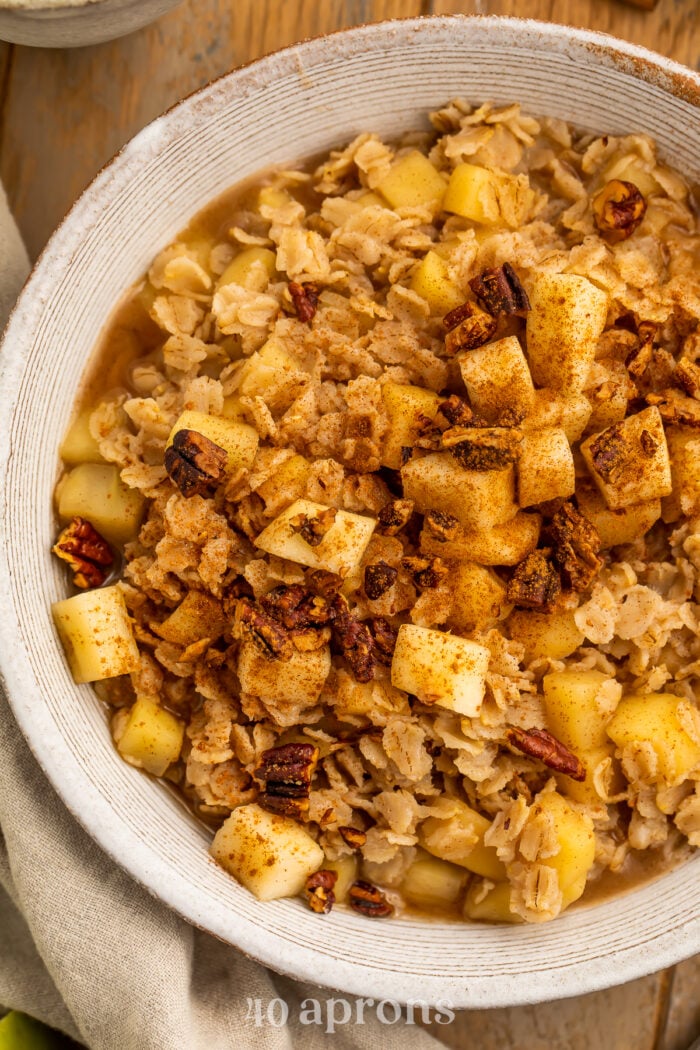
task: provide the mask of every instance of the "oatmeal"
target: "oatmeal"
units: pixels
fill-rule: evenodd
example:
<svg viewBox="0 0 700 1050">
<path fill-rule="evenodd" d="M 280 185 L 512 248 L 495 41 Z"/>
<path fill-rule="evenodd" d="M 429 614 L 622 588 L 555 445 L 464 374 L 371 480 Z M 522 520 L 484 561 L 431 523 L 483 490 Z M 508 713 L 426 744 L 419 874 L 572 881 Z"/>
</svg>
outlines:
<svg viewBox="0 0 700 1050">
<path fill-rule="evenodd" d="M 106 332 L 102 376 L 65 437 L 56 503 L 62 526 L 55 548 L 81 592 L 55 605 L 54 618 L 76 681 L 91 681 L 109 705 L 115 747 L 127 762 L 173 783 L 215 829 L 212 857 L 262 900 L 297 895 L 321 916 L 341 902 L 372 920 L 400 914 L 411 906 L 484 921 L 545 922 L 601 885 L 628 886 L 631 871 L 669 868 L 700 845 L 700 639 L 700 290 L 697 218 L 685 180 L 658 160 L 653 142 L 643 135 L 597 136 L 508 108 L 454 101 L 432 116 L 433 130 L 390 144 L 366 132 L 310 170 L 274 171 L 217 203 L 159 255 Z"/>
</svg>

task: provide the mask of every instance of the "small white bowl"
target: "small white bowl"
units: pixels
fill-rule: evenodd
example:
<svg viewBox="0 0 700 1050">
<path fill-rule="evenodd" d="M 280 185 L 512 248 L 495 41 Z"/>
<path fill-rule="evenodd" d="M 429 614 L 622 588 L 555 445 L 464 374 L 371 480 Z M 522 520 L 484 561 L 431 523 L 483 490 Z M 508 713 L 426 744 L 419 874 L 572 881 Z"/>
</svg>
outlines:
<svg viewBox="0 0 700 1050">
<path fill-rule="evenodd" d="M 143 27 L 177 5 L 182 0 L 0 0 L 0 40 L 37 47 L 57 47 L 66 48 L 97 44 L 131 33 Z"/>
<path fill-rule="evenodd" d="M 549 24 L 505 19 L 445 17 L 378 24 L 300 44 L 232 73 L 182 103 L 139 134 L 94 181 L 52 238 L 16 307 L 0 355 L 0 496 L 6 540 L 0 548 L 0 591 L 5 595 L 0 625 L 2 668 L 17 718 L 48 776 L 70 809 L 109 854 L 154 894 L 192 922 L 282 972 L 374 998 L 448 1000 L 456 1007 L 501 1006 L 576 995 L 639 977 L 700 951 L 700 857 L 649 885 L 594 906 L 573 909 L 550 925 L 505 927 L 408 920 L 371 922 L 340 909 L 321 919 L 295 899 L 260 904 L 209 859 L 207 833 L 163 787 L 125 764 L 113 749 L 104 712 L 90 687 L 73 684 L 51 623 L 50 603 L 64 594 L 64 574 L 49 553 L 54 535 L 52 492 L 58 469 L 57 449 L 86 366 L 104 322 L 121 295 L 195 212 L 226 188 L 271 164 L 319 154 L 369 128 L 389 137 L 426 124 L 425 112 L 458 95 L 502 103 L 519 99 L 531 112 L 554 115 L 601 132 L 645 131 L 656 137 L 666 158 L 691 177 L 700 178 L 700 76 L 662 58 L 613 38 Z"/>
</svg>

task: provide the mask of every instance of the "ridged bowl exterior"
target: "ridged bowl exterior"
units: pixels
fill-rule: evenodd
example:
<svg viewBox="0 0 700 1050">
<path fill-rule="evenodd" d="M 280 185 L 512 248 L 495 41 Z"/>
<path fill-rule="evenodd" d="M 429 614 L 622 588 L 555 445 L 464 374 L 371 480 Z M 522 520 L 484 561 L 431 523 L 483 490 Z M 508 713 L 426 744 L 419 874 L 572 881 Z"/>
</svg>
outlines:
<svg viewBox="0 0 700 1050">
<path fill-rule="evenodd" d="M 0 552 L 2 670 L 17 719 L 46 773 L 70 809 L 105 850 L 149 890 L 193 923 L 280 971 L 373 998 L 448 1000 L 460 1007 L 502 1006 L 575 995 L 636 978 L 700 951 L 700 857 L 649 885 L 605 902 L 572 910 L 550 925 L 506 927 L 412 920 L 372 922 L 338 908 L 322 920 L 296 899 L 260 904 L 208 859 L 208 834 L 167 790 L 121 761 L 110 742 L 105 712 L 89 687 L 73 685 L 51 622 L 50 603 L 65 594 L 64 573 L 49 553 L 55 531 L 51 496 L 58 472 L 57 448 L 94 344 L 116 301 L 193 214 L 230 185 L 273 163 L 295 161 L 345 142 L 362 129 L 390 137 L 426 123 L 425 112 L 456 96 L 502 103 L 519 100 L 532 112 L 558 116 L 597 131 L 651 133 L 670 162 L 695 179 L 700 178 L 700 77 L 666 60 L 604 36 L 557 26 L 507 19 L 446 17 L 372 25 L 295 46 L 227 76 L 185 101 L 140 133 L 94 181 L 49 243 L 15 309 L 0 354 L 0 503 L 4 540 Z"/>
</svg>

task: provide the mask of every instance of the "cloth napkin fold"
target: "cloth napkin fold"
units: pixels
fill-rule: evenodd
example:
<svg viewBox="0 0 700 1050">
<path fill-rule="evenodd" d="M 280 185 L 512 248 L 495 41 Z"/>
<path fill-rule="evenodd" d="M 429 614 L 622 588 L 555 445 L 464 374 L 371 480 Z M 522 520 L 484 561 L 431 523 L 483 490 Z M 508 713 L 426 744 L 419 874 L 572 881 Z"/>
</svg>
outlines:
<svg viewBox="0 0 700 1050">
<path fill-rule="evenodd" d="M 370 1009 L 358 1024 L 355 999 L 282 978 L 179 918 L 113 863 L 70 815 L 46 779 L 18 729 L 5 696 L 0 691 L 0 1006 L 24 1011 L 79 1040 L 91 1050 L 275 1050 L 319 1050 L 331 1042 L 339 1050 L 435 1050 L 442 1045 L 417 1026 L 397 1020 L 389 1009 L 384 1022 Z M 0 325 L 5 321 L 29 269 L 27 256 L 0 186 Z"/>
</svg>

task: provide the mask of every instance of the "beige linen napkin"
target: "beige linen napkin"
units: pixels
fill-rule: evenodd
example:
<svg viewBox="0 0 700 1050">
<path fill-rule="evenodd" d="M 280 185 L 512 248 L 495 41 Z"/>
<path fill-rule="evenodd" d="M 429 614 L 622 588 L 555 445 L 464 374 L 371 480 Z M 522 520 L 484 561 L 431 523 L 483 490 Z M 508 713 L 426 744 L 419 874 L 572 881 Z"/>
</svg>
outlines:
<svg viewBox="0 0 700 1050">
<path fill-rule="evenodd" d="M 312 1050 L 331 1045 L 341 1050 L 433 1050 L 440 1045 L 422 1030 L 399 1019 L 387 1008 L 383 1024 L 374 1010 L 366 1010 L 363 1023 L 358 1024 L 354 998 L 285 980 L 185 922 L 147 893 L 108 858 L 73 819 L 47 781 L 19 731 L 5 698 L 0 692 L 0 1005 L 26 1012 L 78 1039 L 92 1050 L 286 1050 L 297 1047 Z M 28 270 L 27 257 L 0 186 L 0 320 L 3 324 Z M 290 1019 L 281 1024 L 284 1010 Z"/>
</svg>

